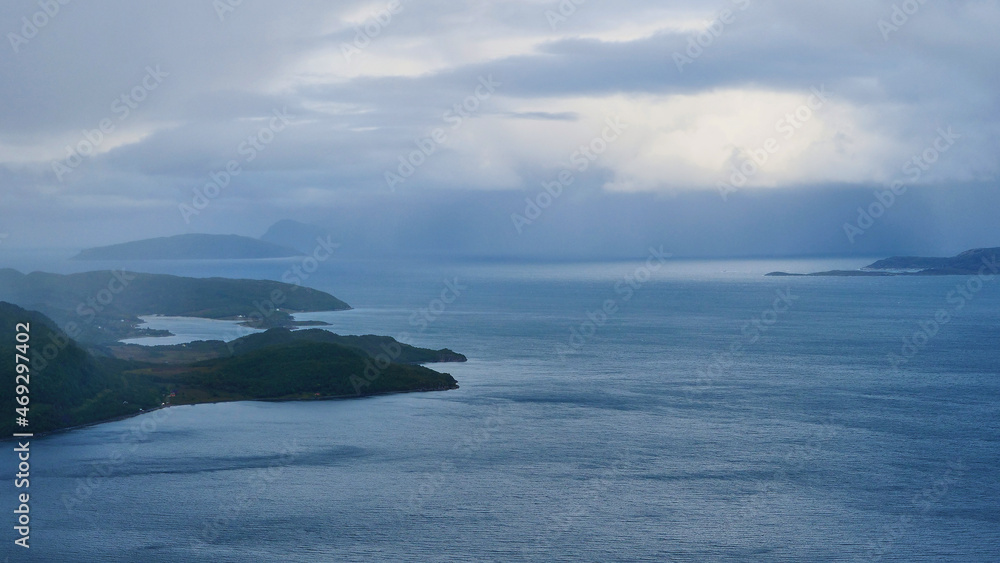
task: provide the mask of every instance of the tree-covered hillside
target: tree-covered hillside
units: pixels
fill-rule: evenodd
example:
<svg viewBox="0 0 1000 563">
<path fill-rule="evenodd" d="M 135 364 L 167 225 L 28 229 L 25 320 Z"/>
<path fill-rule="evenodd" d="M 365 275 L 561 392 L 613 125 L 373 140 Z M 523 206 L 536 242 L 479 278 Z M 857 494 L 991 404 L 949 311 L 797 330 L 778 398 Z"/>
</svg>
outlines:
<svg viewBox="0 0 1000 563">
<path fill-rule="evenodd" d="M 264 326 L 273 326 L 275 319 L 287 320 L 289 312 L 345 310 L 349 305 L 327 293 L 298 285 L 266 280 L 248 280 L 217 278 L 195 278 L 116 271 L 98 271 L 66 275 L 37 272 L 24 274 L 11 269 L 2 269 L 0 273 L 0 299 L 27 308 L 40 311 L 53 319 L 72 336 L 85 343 L 109 343 L 128 337 L 147 335 L 137 329 L 140 315 L 184 316 L 216 319 L 245 318 Z"/>
<path fill-rule="evenodd" d="M 94 357 L 67 336 L 45 315 L 0 301 L 0 362 L 8 379 L 0 388 L 0 435 L 8 436 L 15 431 L 37 432 L 88 423 L 134 413 L 160 404 L 161 394 L 148 378 L 122 375 L 132 364 L 117 359 Z M 15 430 L 15 390 L 15 328 L 18 323 L 28 323 L 30 328 L 28 395 L 28 427 Z"/>
<path fill-rule="evenodd" d="M 16 431 L 41 432 L 102 421 L 156 407 L 162 403 L 181 404 L 250 399 L 294 399 L 362 396 L 382 393 L 455 389 L 458 384 L 452 376 L 423 367 L 400 362 L 430 358 L 440 361 L 464 361 L 465 357 L 448 350 L 434 351 L 406 346 L 388 337 L 346 337 L 309 331 L 301 339 L 288 330 L 274 330 L 237 340 L 225 357 L 211 357 L 227 344 L 219 342 L 196 343 L 188 354 L 185 345 L 161 347 L 127 347 L 150 350 L 141 358 L 114 358 L 110 347 L 97 347 L 97 355 L 80 346 L 43 314 L 0 301 L 0 362 L 8 376 L 8 383 L 0 386 L 0 434 L 7 436 Z M 16 330 L 19 322 L 29 324 L 28 427 L 16 427 Z M 210 359 L 197 361 L 207 353 Z M 336 341 L 358 344 L 344 345 Z"/>
</svg>

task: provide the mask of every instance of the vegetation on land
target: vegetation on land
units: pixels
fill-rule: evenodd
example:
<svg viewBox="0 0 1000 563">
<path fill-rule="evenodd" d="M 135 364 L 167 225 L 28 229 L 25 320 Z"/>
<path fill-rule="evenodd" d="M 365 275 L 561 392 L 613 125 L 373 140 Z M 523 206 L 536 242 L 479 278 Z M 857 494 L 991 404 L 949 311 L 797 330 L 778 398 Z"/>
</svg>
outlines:
<svg viewBox="0 0 1000 563">
<path fill-rule="evenodd" d="M 294 312 L 348 310 L 349 305 L 327 293 L 298 285 L 266 280 L 249 280 L 218 278 L 195 278 L 117 271 L 98 271 L 66 275 L 37 272 L 26 274 L 10 269 L 0 269 L 0 299 L 39 311 L 56 321 L 73 338 L 85 344 L 112 343 L 122 339 L 144 336 L 165 336 L 164 331 L 153 331 L 139 327 L 143 315 L 183 316 L 216 319 L 244 319 L 249 325 L 261 328 L 295 325 L 290 316 Z"/>
<path fill-rule="evenodd" d="M 281 400 L 363 396 L 383 393 L 456 389 L 458 384 L 451 375 L 407 362 L 464 361 L 465 357 L 449 350 L 427 350 L 402 344 L 386 336 L 340 336 L 317 329 L 292 332 L 286 329 L 274 329 L 226 343 L 214 341 L 159 347 L 116 345 L 85 349 L 43 314 L 0 301 L 0 342 L 9 342 L 10 351 L 0 355 L 7 374 L 14 374 L 15 325 L 30 322 L 29 427 L 16 427 L 13 377 L 8 385 L 0 385 L 0 403 L 9 409 L 0 420 L 0 433 L 8 437 L 14 431 L 44 432 L 131 415 L 168 403 L 173 405 L 236 400 Z"/>
</svg>

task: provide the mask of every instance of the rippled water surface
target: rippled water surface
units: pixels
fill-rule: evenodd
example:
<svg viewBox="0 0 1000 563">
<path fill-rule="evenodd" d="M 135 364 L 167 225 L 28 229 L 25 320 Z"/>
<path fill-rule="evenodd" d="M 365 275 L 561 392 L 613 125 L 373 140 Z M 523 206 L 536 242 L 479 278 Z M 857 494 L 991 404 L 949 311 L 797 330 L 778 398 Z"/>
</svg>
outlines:
<svg viewBox="0 0 1000 563">
<path fill-rule="evenodd" d="M 327 263 L 306 282 L 348 301 L 356 310 L 299 315 L 332 323 L 330 330 L 346 334 L 389 334 L 413 344 L 462 351 L 470 362 L 435 366 L 456 376 L 460 390 L 340 401 L 295 403 L 237 403 L 178 407 L 32 441 L 32 558 L 39 561 L 1000 561 L 1000 282 L 987 282 L 958 308 L 953 290 L 966 278 L 767 278 L 770 270 L 811 271 L 866 263 L 798 262 L 672 262 L 647 276 L 640 263 L 410 265 L 395 263 Z M 290 262 L 219 264 L 195 263 L 142 264 L 182 275 L 280 278 Z M 232 325 L 192 324 L 199 337 L 230 338 Z M 942 308 L 950 317 L 933 332 L 929 323 Z M 894 369 L 889 354 L 907 358 Z M 183 337 L 183 321 L 171 328 Z"/>
</svg>

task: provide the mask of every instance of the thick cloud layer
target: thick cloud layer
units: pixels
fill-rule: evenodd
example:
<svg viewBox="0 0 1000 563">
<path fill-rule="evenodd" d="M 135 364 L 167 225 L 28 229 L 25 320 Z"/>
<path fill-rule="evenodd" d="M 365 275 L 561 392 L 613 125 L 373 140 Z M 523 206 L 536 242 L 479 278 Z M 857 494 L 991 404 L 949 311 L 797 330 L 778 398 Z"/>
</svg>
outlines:
<svg viewBox="0 0 1000 563">
<path fill-rule="evenodd" d="M 996 200 L 1000 47 L 1000 5 L 994 1 L 864 1 L 808 3 L 789 0 L 647 1 L 393 1 L 353 2 L 233 0 L 122 1 L 33 0 L 0 5 L 0 134 L 1 246 L 85 246 L 183 232 L 262 233 L 268 223 L 286 217 L 333 223 L 349 209 L 367 209 L 375 217 L 414 225 L 416 210 L 434 220 L 407 241 L 478 254 L 567 253 L 561 240 L 589 232 L 573 255 L 635 254 L 629 242 L 668 237 L 678 253 L 860 252 L 868 239 L 882 242 L 869 250 L 950 250 L 954 243 L 1000 244 L 997 232 L 968 219 Z M 517 228 L 516 216 L 563 175 L 544 233 Z M 895 180 L 904 184 L 889 209 L 861 236 L 845 234 L 845 223 L 858 224 L 858 206 L 867 209 Z M 809 211 L 811 218 L 767 225 L 767 210 L 746 202 L 764 200 Z M 906 202 L 940 202 L 932 215 L 903 211 Z M 472 220 L 434 212 L 461 200 Z M 687 225 L 681 234 L 662 227 L 665 214 Z M 595 217 L 580 200 L 615 212 Z M 496 224 L 503 232 L 483 234 L 483 224 Z M 673 201 L 669 215 L 652 202 Z"/>
</svg>

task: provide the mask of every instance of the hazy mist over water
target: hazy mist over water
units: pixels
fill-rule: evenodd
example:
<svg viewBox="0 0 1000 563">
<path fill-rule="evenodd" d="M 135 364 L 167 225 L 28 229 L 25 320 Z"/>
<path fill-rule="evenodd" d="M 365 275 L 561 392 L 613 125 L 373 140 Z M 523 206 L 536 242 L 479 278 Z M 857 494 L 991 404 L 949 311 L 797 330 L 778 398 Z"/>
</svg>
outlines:
<svg viewBox="0 0 1000 563">
<path fill-rule="evenodd" d="M 898 372 L 885 359 L 945 303 L 948 292 L 964 278 L 764 278 L 764 270 L 842 267 L 844 262 L 669 262 L 625 300 L 614 285 L 645 264 L 458 264 L 402 268 L 392 262 L 323 269 L 309 283 L 346 299 L 356 310 L 298 316 L 330 322 L 338 334 L 408 334 L 410 344 L 454 349 L 469 356 L 469 363 L 438 366 L 458 378 L 460 390 L 343 401 L 295 403 L 236 403 L 180 407 L 36 440 L 38 475 L 37 527 L 45 530 L 31 561 L 57 552 L 76 561 L 135 560 L 485 560 L 720 561 L 796 560 L 993 561 L 1000 555 L 998 408 L 996 404 L 1000 297 L 988 284 Z M 419 328 L 446 279 L 464 286 L 459 298 Z M 621 307 L 590 335 L 587 316 L 611 298 Z M 280 264 L 226 267 L 229 273 L 273 278 Z M 170 265 L 187 274 L 217 275 L 219 266 Z M 67 513 L 63 500 L 77 491 L 87 499 Z M 108 462 L 115 450 L 123 451 L 121 462 Z M 77 488 L 96 470 L 91 487 Z M 746 331 L 756 319 L 763 333 Z"/>
<path fill-rule="evenodd" d="M 0 474 L 31 473 L 0 485 L 7 513 L 0 562 L 353 561 L 1000 562 L 1000 107 L 1000 1 L 597 0 L 270 0 L 3 0 L 0 9 L 0 307 L 12 380 L 0 389 L 7 440 L 31 439 L 0 458 Z M 292 331 L 309 326 L 363 339 Z"/>
</svg>

